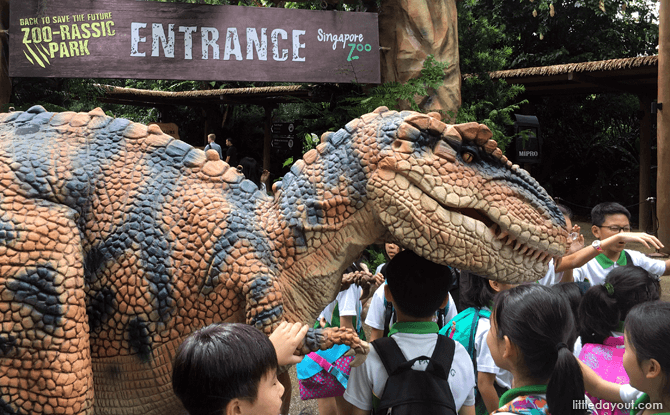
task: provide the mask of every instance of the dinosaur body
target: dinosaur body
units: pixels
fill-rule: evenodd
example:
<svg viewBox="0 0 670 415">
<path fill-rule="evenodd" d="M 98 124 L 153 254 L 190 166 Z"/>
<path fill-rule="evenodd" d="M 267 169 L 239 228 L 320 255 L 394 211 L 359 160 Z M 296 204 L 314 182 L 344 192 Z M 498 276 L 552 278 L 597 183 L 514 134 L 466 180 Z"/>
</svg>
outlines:
<svg viewBox="0 0 670 415">
<path fill-rule="evenodd" d="M 473 123 L 450 127 L 429 116 L 411 112 L 398 113 L 381 108 L 352 122 L 338 132 L 324 134 L 321 144 L 298 161 L 276 187 L 274 198 L 266 195 L 212 152 L 203 152 L 161 133 L 160 129 L 105 116 L 99 108 L 88 113 L 49 113 L 37 106 L 24 113 L 0 114 L 0 413 L 70 413 L 177 414 L 181 408 L 170 388 L 171 363 L 178 345 L 195 329 L 217 321 L 248 322 L 269 334 L 282 320 L 312 322 L 339 291 L 342 272 L 368 244 L 392 240 L 434 261 L 466 269 L 504 281 L 536 280 L 544 274 L 548 260 L 564 252 L 566 237 L 562 215 L 535 181 L 503 157 L 486 127 Z M 328 347 L 334 343 L 348 343 L 361 354 L 367 347 L 346 330 L 310 331 L 302 352 Z"/>
</svg>

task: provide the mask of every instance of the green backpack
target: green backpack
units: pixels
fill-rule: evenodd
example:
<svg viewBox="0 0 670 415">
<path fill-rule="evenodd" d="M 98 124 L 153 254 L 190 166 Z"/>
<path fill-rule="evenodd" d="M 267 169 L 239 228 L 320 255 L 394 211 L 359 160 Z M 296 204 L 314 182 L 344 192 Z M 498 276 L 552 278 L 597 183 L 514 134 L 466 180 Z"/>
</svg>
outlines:
<svg viewBox="0 0 670 415">
<path fill-rule="evenodd" d="M 446 336 L 463 345 L 468 352 L 472 361 L 474 368 L 476 374 L 477 372 L 477 366 L 475 352 L 475 337 L 479 320 L 481 317 L 490 319 L 491 311 L 485 308 L 474 307 L 470 307 L 457 315 L 446 324 L 438 333 Z"/>
</svg>

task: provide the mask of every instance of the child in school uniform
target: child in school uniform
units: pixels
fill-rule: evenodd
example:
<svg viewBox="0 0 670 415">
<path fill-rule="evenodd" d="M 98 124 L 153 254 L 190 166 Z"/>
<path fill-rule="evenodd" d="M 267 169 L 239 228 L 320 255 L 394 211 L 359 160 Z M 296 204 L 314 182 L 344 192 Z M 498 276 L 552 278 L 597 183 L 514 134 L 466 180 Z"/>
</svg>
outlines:
<svg viewBox="0 0 670 415">
<path fill-rule="evenodd" d="M 394 257 L 387 267 L 387 283 L 385 291 L 388 300 L 392 302 L 397 314 L 398 321 L 393 325 L 389 334 L 401 350 L 406 359 L 410 360 L 420 356 L 431 356 L 438 340 L 438 324 L 432 321 L 436 310 L 446 305 L 451 279 L 445 267 L 433 263 L 406 249 Z M 353 368 L 344 397 L 346 401 L 353 405 L 351 414 L 360 415 L 369 414 L 379 403 L 389 376 L 374 346 L 362 366 Z M 448 382 L 456 409 L 462 415 L 474 415 L 474 373 L 468 352 L 456 341 Z M 425 370 L 426 362 L 417 361 L 411 370 Z"/>
<path fill-rule="evenodd" d="M 514 388 L 506 392 L 500 399 L 500 407 L 493 414 L 586 415 L 586 410 L 579 407 L 575 408 L 574 402 L 583 402 L 585 398 L 582 374 L 577 360 L 570 351 L 568 344 L 574 333 L 574 320 L 568 303 L 557 293 L 548 287 L 538 284 L 523 284 L 496 295 L 491 317 L 491 327 L 487 337 L 487 342 L 496 365 L 511 372 L 514 378 Z"/>
<path fill-rule="evenodd" d="M 486 341 L 487 334 L 491 326 L 490 319 L 480 314 L 478 322 L 474 322 L 476 329 L 474 340 L 474 359 L 476 364 L 473 368 L 477 381 L 476 414 L 487 414 L 498 408 L 499 396 L 512 387 L 512 374 L 496 365 L 492 357 Z M 462 304 L 467 307 L 473 307 L 490 312 L 494 297 L 498 293 L 509 289 L 516 285 L 489 280 L 481 276 L 467 272 L 462 272 L 461 277 L 464 281 L 462 296 Z M 449 329 L 449 324 L 439 332 L 446 335 Z M 461 313 L 468 313 L 467 309 Z"/>
<path fill-rule="evenodd" d="M 298 323 L 292 324 L 282 322 L 269 338 L 255 327 L 240 323 L 216 323 L 197 330 L 186 339 L 179 348 L 173 365 L 172 382 L 174 392 L 190 415 L 207 415 L 212 414 L 235 415 L 277 415 L 280 410 L 284 388 L 277 378 L 277 367 L 299 362 L 301 357 L 292 355 L 302 341 L 309 327 Z"/>
</svg>

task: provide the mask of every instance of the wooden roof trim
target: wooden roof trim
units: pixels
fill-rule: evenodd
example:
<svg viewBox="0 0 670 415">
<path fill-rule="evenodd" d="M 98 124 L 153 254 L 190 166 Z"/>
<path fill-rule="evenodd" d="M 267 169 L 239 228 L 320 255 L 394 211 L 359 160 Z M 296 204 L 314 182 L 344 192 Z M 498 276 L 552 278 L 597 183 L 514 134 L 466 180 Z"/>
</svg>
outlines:
<svg viewBox="0 0 670 415">
<path fill-rule="evenodd" d="M 611 71 L 644 67 L 652 67 L 658 65 L 658 55 L 648 56 L 630 58 L 626 58 L 606 60 L 602 61 L 585 62 L 546 66 L 496 71 L 488 73 L 492 79 L 500 79 L 521 78 L 535 76 L 547 76 L 567 74 L 571 73 L 605 71 Z"/>
<path fill-rule="evenodd" d="M 148 90 L 132 88 L 125 88 L 108 85 L 103 85 L 99 84 L 95 85 L 102 90 L 107 96 L 123 95 L 129 97 L 143 97 L 166 98 L 178 99 L 189 98 L 200 98 L 237 95 L 253 96 L 284 95 L 299 92 L 308 93 L 311 88 L 301 85 L 277 86 L 245 88 L 238 88 L 220 89 L 189 91 L 172 92 L 168 91 Z"/>
</svg>

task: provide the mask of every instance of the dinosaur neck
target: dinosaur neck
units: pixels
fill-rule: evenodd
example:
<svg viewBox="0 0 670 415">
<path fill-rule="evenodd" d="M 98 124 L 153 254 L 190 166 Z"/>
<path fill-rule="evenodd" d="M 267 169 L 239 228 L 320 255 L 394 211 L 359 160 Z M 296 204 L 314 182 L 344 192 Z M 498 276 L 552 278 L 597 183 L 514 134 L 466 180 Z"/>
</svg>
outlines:
<svg viewBox="0 0 670 415">
<path fill-rule="evenodd" d="M 283 225 L 287 227 L 281 232 L 275 232 L 276 252 L 284 253 L 277 260 L 280 267 L 288 302 L 302 298 L 323 299 L 324 304 L 294 304 L 293 310 L 305 310 L 309 320 L 319 313 L 339 290 L 342 273 L 368 245 L 380 239 L 385 231 L 381 223 L 372 213 L 367 195 L 367 178 L 349 143 L 348 148 L 327 151 L 306 153 L 304 160 L 298 161 L 284 178 L 276 192 L 273 207 L 274 214 L 265 218 L 265 228 L 271 230 Z M 310 290 L 310 295 L 298 295 L 293 289 Z M 302 284 L 295 284 L 299 279 Z"/>
</svg>

